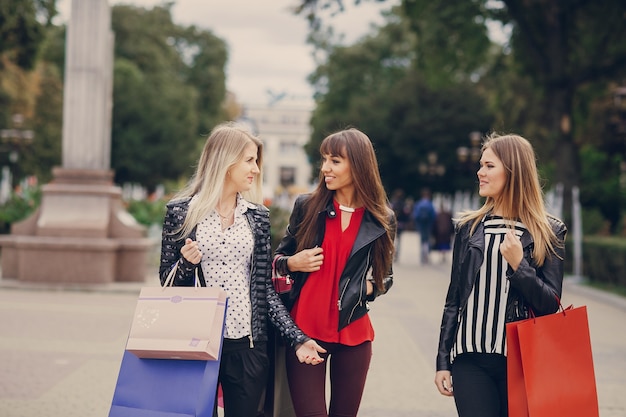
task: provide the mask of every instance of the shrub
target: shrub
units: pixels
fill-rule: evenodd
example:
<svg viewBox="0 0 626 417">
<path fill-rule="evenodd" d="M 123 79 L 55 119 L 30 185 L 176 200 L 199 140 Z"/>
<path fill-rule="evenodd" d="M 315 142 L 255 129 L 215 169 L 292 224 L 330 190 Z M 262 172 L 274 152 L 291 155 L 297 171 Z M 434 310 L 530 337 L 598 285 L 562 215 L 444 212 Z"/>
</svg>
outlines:
<svg viewBox="0 0 626 417">
<path fill-rule="evenodd" d="M 282 208 L 275 206 L 270 206 L 271 237 L 272 251 L 272 255 L 283 237 L 286 230 L 291 212 Z"/>
<path fill-rule="evenodd" d="M 0 206 L 0 233 L 5 234 L 10 233 L 12 224 L 25 219 L 29 216 L 39 207 L 41 200 L 41 190 L 38 186 L 37 187 L 29 188 L 20 193 L 12 193 L 8 201 L 1 205 Z"/>
<path fill-rule="evenodd" d="M 127 203 L 127 210 L 141 225 L 150 226 L 155 224 L 161 226 L 163 222 L 166 211 L 166 205 L 167 201 L 163 200 L 156 200 L 152 201 L 146 200 L 132 200 Z"/>
<path fill-rule="evenodd" d="M 588 236 L 583 239 L 583 273 L 590 281 L 612 285 L 626 288 L 626 239 L 618 237 Z"/>
<path fill-rule="evenodd" d="M 609 226 L 607 221 L 599 210 L 594 208 L 595 209 L 582 209 L 582 219 L 583 233 L 585 236 L 590 235 L 603 234 L 607 234 Z"/>
</svg>

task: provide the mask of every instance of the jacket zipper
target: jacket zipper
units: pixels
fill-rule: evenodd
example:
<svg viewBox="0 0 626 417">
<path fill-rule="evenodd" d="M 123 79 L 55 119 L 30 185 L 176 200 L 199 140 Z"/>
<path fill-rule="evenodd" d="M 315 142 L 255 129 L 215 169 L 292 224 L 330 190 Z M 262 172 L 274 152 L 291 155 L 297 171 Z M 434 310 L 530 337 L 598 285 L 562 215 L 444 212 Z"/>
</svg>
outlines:
<svg viewBox="0 0 626 417">
<path fill-rule="evenodd" d="M 359 292 L 359 295 L 358 302 L 354 304 L 354 305 L 347 319 L 347 322 L 350 323 L 353 316 L 354 316 L 354 312 L 359 305 L 361 304 L 362 300 L 362 295 L 361 297 L 362 291 L 362 285 Z M 366 285 L 366 280 L 365 278 L 362 282 Z"/>
<path fill-rule="evenodd" d="M 342 310 L 342 299 L 345 294 L 345 292 L 347 289 L 349 285 L 351 279 L 349 277 L 348 279 L 345 286 L 344 287 L 337 302 L 339 312 L 340 311 Z"/>
<path fill-rule="evenodd" d="M 352 318 L 354 314 L 355 309 L 361 304 L 362 300 L 362 291 L 359 291 L 359 295 L 358 302 L 354 304 L 353 308 L 350 314 L 347 319 L 347 322 L 350 323 Z M 343 310 L 341 307 L 342 305 L 342 300 L 349 285 L 351 279 L 349 279 L 345 286 L 339 298 L 338 303 L 339 311 Z M 366 257 L 366 262 L 365 271 L 369 270 L 370 262 L 370 257 L 372 248 L 371 247 L 368 249 L 368 253 Z M 362 280 L 365 284 L 366 279 Z M 362 287 L 359 289 L 362 290 Z"/>
</svg>

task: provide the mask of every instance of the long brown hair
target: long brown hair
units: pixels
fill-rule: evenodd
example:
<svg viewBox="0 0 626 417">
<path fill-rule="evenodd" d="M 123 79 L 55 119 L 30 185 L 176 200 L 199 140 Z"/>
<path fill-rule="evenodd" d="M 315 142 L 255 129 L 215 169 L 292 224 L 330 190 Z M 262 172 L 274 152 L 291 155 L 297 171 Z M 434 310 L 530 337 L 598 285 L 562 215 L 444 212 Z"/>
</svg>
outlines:
<svg viewBox="0 0 626 417">
<path fill-rule="evenodd" d="M 386 233 L 375 241 L 373 249 L 375 254 L 372 258 L 372 275 L 379 289 L 383 289 L 383 278 L 390 272 L 394 249 L 391 235 L 390 212 L 388 200 L 380 176 L 376 155 L 369 137 L 354 127 L 331 134 L 321 142 L 320 151 L 321 155 L 341 156 L 349 161 L 355 192 L 356 201 L 362 202 L 365 209 L 385 228 Z M 335 192 L 325 187 L 324 174 L 320 171 L 318 184 L 306 204 L 304 218 L 296 234 L 298 245 L 298 251 L 311 247 L 316 238 L 318 213 L 324 210 L 333 197 Z"/>
<path fill-rule="evenodd" d="M 560 247 L 563 243 L 559 242 L 548 221 L 548 214 L 545 209 L 544 198 L 536 165 L 536 157 L 532 146 L 529 141 L 520 136 L 512 134 L 501 135 L 493 133 L 486 137 L 482 147 L 482 152 L 489 148 L 501 161 L 505 169 L 507 177 L 504 187 L 500 195 L 495 198 L 487 197 L 483 206 L 476 211 L 462 213 L 458 223 L 462 224 L 472 222 L 472 233 L 485 215 L 493 211 L 496 207 L 501 210 L 504 218 L 519 219 L 525 225 L 534 241 L 533 257 L 540 267 L 548 255 L 555 254 L 555 247 Z"/>
</svg>

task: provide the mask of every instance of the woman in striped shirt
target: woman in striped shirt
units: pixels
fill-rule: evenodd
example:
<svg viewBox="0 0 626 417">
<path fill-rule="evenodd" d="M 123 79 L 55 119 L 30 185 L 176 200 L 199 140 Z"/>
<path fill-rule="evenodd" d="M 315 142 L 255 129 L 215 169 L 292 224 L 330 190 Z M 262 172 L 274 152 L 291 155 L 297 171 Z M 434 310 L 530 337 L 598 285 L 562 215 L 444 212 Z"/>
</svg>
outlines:
<svg viewBox="0 0 626 417">
<path fill-rule="evenodd" d="M 532 145 L 521 136 L 492 134 L 484 141 L 478 174 L 480 196 L 485 198 L 484 206 L 475 211 L 461 213 L 456 229 L 450 285 L 447 293 L 441 327 L 436 367 L 435 384 L 442 395 L 454 397 L 458 415 L 462 417 L 504 417 L 508 415 L 507 392 L 505 323 L 527 318 L 529 307 L 537 316 L 557 312 L 561 295 L 563 275 L 564 242 L 567 229 L 564 223 L 546 213 Z"/>
</svg>

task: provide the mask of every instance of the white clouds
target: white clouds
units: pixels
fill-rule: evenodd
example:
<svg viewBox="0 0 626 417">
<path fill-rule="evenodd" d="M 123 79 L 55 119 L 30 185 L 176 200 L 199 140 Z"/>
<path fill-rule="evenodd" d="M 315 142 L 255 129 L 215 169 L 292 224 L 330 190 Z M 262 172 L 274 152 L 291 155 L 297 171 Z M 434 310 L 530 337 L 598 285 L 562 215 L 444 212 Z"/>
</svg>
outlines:
<svg viewBox="0 0 626 417">
<path fill-rule="evenodd" d="M 308 23 L 304 17 L 291 14 L 289 7 L 297 4 L 298 0 L 178 0 L 172 9 L 173 18 L 176 23 L 196 26 L 210 30 L 217 36 L 225 40 L 229 47 L 229 61 L 227 65 L 227 87 L 245 104 L 265 103 L 269 97 L 267 89 L 277 92 L 284 91 L 293 96 L 311 96 L 312 91 L 305 78 L 314 70 L 311 48 L 306 42 Z M 383 3 L 362 2 L 358 7 L 352 6 L 352 0 L 346 0 L 347 12 L 330 19 L 337 32 L 346 34 L 347 41 L 352 41 L 369 31 L 371 22 L 381 23 L 380 11 L 388 9 L 400 0 L 389 0 Z M 149 8 L 163 2 L 159 0 L 110 0 L 109 4 L 125 3 Z M 68 20 L 72 0 L 58 0 L 63 20 Z"/>
</svg>

